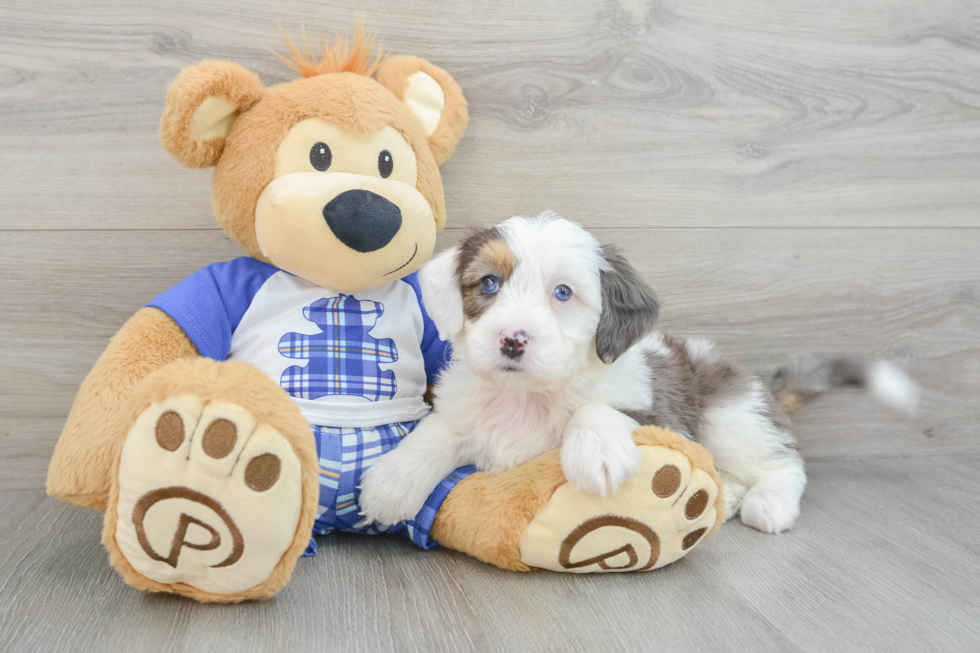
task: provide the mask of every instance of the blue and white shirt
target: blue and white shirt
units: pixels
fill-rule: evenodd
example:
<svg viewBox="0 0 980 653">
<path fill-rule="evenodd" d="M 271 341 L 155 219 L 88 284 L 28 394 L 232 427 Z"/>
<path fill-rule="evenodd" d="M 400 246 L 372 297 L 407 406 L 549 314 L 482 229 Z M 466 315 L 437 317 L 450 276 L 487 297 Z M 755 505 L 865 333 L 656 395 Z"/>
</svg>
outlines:
<svg viewBox="0 0 980 653">
<path fill-rule="evenodd" d="M 422 396 L 449 359 L 448 343 L 439 339 L 436 328 L 424 309 L 416 273 L 376 289 L 346 295 L 325 289 L 251 257 L 241 257 L 228 262 L 209 265 L 153 299 L 148 305 L 164 311 L 184 330 L 202 356 L 218 360 L 243 360 L 256 366 L 288 392 L 312 425 L 365 428 L 420 419 L 429 412 Z"/>
</svg>

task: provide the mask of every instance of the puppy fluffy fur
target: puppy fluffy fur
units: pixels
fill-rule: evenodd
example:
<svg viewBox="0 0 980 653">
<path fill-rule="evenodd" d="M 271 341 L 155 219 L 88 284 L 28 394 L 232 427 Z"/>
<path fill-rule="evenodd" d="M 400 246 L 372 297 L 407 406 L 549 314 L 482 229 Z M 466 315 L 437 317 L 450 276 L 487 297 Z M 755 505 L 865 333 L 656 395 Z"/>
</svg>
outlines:
<svg viewBox="0 0 980 653">
<path fill-rule="evenodd" d="M 364 476 L 360 501 L 366 520 L 389 525 L 415 516 L 437 484 L 460 465 L 473 464 L 489 472 L 506 470 L 559 446 L 564 475 L 581 490 L 602 495 L 613 492 L 639 468 L 640 456 L 630 434 L 639 424 L 666 427 L 706 446 L 724 479 L 729 516 L 740 512 L 743 523 L 772 534 L 790 528 L 796 519 L 807 477 L 781 405 L 795 407 L 836 386 L 861 385 L 892 390 L 877 394 L 907 408 L 915 401 L 914 385 L 895 367 L 853 359 L 808 358 L 779 371 L 774 378 L 778 402 L 765 383 L 714 353 L 712 342 L 698 338 L 679 340 L 655 330 L 658 306 L 655 296 L 634 268 L 615 249 L 604 247 L 578 225 L 549 211 L 535 218 L 515 217 L 494 228 L 478 231 L 422 268 L 420 280 L 426 305 L 442 336 L 453 341 L 454 359 L 436 387 L 436 408 L 400 446 L 380 458 Z"/>
</svg>

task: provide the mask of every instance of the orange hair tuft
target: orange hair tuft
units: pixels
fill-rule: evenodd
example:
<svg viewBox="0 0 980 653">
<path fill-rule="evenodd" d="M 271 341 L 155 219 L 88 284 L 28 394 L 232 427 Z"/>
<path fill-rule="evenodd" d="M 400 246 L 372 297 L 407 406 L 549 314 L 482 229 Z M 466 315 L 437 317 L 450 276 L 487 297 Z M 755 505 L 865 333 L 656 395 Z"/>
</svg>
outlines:
<svg viewBox="0 0 980 653">
<path fill-rule="evenodd" d="M 288 57 L 273 50 L 269 49 L 291 68 L 305 78 L 328 73 L 347 72 L 370 76 L 375 72 L 384 58 L 379 48 L 372 61 L 369 62 L 377 33 L 368 40 L 365 35 L 363 22 L 357 22 L 352 42 L 347 35 L 337 37 L 330 46 L 321 28 L 320 33 L 322 54 L 319 58 L 311 52 L 304 25 L 301 24 L 303 47 L 302 53 L 294 41 L 279 24 L 284 43 L 288 51 Z"/>
</svg>

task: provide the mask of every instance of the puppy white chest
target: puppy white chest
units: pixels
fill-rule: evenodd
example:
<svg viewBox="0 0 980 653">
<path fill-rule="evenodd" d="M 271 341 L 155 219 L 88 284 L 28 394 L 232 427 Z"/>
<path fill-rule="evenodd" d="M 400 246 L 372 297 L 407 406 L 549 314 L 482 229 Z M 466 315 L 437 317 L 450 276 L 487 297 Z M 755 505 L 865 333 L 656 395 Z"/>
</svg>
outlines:
<svg viewBox="0 0 980 653">
<path fill-rule="evenodd" d="M 540 393 L 494 393 L 489 394 L 476 409 L 473 429 L 465 438 L 465 448 L 469 456 L 479 468 L 491 472 L 507 470 L 560 445 L 564 427 L 570 416 L 563 402 L 552 396 Z"/>
</svg>

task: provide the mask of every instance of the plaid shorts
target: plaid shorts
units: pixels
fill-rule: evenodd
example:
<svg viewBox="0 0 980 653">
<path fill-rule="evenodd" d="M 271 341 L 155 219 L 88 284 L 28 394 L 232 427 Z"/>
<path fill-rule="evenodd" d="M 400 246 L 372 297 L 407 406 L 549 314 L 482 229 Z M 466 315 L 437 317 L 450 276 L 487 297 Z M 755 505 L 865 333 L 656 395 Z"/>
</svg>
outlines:
<svg viewBox="0 0 980 653">
<path fill-rule="evenodd" d="M 433 548 L 437 543 L 429 539 L 429 533 L 437 511 L 448 494 L 459 481 L 477 470 L 474 466 L 458 468 L 434 490 L 420 512 L 415 518 L 393 525 L 381 532 L 375 525 L 357 526 L 362 519 L 357 501 L 361 477 L 379 456 L 397 446 L 403 437 L 414 429 L 418 422 L 411 421 L 383 425 L 370 429 L 316 426 L 311 427 L 316 443 L 320 469 L 320 497 L 313 534 L 324 535 L 336 530 L 373 535 L 382 532 L 403 532 L 419 546 L 425 549 Z M 316 550 L 311 542 L 311 549 Z"/>
</svg>

